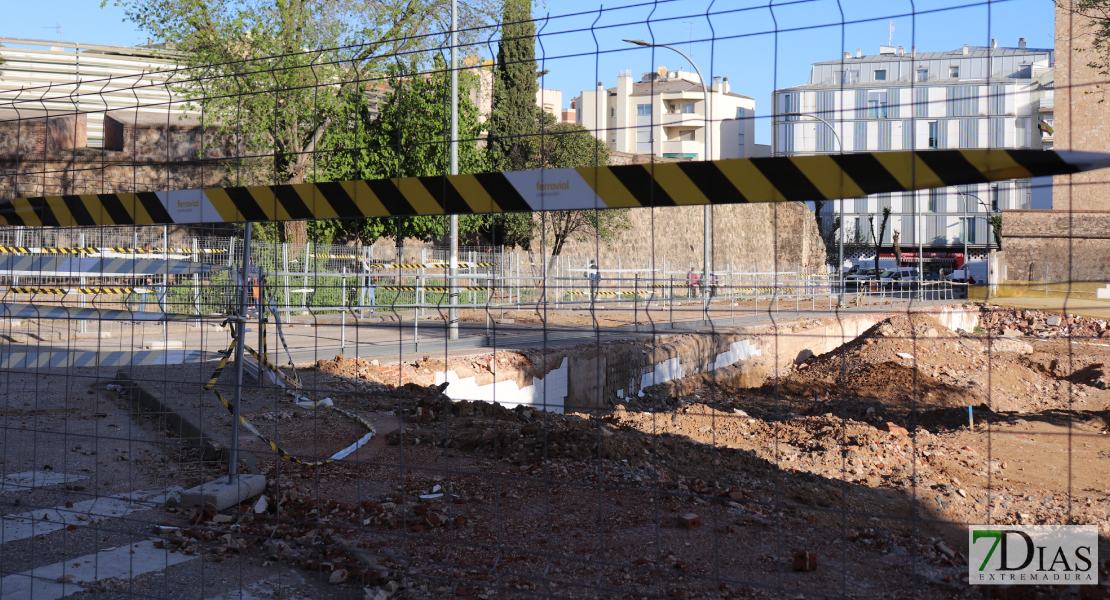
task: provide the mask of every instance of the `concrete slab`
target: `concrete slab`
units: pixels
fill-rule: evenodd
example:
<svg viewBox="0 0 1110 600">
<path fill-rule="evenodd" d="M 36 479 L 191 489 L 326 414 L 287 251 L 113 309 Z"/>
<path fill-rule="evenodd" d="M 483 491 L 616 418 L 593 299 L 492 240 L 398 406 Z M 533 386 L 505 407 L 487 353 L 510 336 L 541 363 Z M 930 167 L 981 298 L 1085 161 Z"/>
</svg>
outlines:
<svg viewBox="0 0 1110 600">
<path fill-rule="evenodd" d="M 494 322 L 501 325 L 515 324 L 515 319 L 507 318 L 503 318 L 501 319 L 494 319 Z"/>
<path fill-rule="evenodd" d="M 112 337 L 112 332 L 106 331 L 101 331 L 97 332 L 76 332 L 76 339 L 80 340 L 85 339 L 108 339 Z"/>
<path fill-rule="evenodd" d="M 144 343 L 144 349 L 151 350 L 182 349 L 184 346 L 184 342 L 177 340 L 170 340 L 168 341 L 152 341 Z"/>
<path fill-rule="evenodd" d="M 147 540 L 139 543 L 109 549 L 4 577 L 0 581 L 4 600 L 55 600 L 87 590 L 101 580 L 114 578 L 126 581 L 144 574 L 163 570 L 170 566 L 199 558 L 199 554 L 191 555 L 155 547 L 155 542 Z"/>
<path fill-rule="evenodd" d="M 266 478 L 262 475 L 238 475 L 232 483 L 228 483 L 228 478 L 224 476 L 212 481 L 182 492 L 180 504 L 184 507 L 202 507 L 210 503 L 218 510 L 229 508 L 263 492 L 266 486 Z"/>
<path fill-rule="evenodd" d="M 10 491 L 56 485 L 64 483 L 70 483 L 89 479 L 85 476 L 52 471 L 28 471 L 24 472 L 11 474 L 0 477 L 0 491 Z"/>
<path fill-rule="evenodd" d="M 14 343 L 27 343 L 29 340 L 29 336 L 24 333 L 11 333 L 6 336 Z"/>
</svg>

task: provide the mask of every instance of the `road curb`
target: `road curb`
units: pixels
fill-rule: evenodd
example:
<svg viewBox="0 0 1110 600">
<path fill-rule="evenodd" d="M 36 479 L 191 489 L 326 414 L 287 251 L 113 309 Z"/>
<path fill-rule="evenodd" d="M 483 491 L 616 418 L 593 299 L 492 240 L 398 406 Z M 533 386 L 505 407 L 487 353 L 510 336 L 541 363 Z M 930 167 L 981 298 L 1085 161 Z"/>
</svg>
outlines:
<svg viewBox="0 0 1110 600">
<path fill-rule="evenodd" d="M 115 381 L 130 391 L 130 396 L 134 407 L 159 416 L 161 424 L 164 428 L 177 434 L 184 444 L 202 449 L 202 459 L 207 460 L 226 460 L 231 447 L 224 437 L 203 426 L 200 416 L 167 400 L 143 385 L 142 381 L 133 380 L 123 371 L 118 371 Z M 240 448 L 239 461 L 255 472 L 259 471 L 260 461 L 256 457 Z"/>
</svg>

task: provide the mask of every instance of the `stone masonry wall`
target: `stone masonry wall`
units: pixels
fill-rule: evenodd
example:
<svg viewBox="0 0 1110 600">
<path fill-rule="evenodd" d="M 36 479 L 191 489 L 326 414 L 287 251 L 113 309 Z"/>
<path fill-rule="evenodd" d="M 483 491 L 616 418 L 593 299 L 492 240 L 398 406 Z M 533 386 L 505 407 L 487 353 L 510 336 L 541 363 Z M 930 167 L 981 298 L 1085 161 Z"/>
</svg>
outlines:
<svg viewBox="0 0 1110 600">
<path fill-rule="evenodd" d="M 1110 214 L 1087 211 L 1070 213 L 1054 211 L 1006 211 L 1003 221 L 1003 248 L 1006 260 L 1006 275 L 1009 280 L 1030 281 L 1043 281 L 1047 278 L 1054 281 L 1105 281 L 1110 273 Z"/>
<path fill-rule="evenodd" d="M 801 203 L 755 204 L 714 206 L 712 210 L 711 245 L 714 269 L 723 270 L 729 266 L 748 272 L 793 271 L 799 267 L 823 273 L 825 261 L 825 248 L 817 230 L 813 212 Z M 630 228 L 611 244 L 598 244 L 592 240 L 568 242 L 564 254 L 575 256 L 598 256 L 600 269 L 631 268 L 643 267 L 654 257 L 657 268 L 662 268 L 664 259 L 671 270 L 701 269 L 703 259 L 703 208 L 699 206 L 629 209 Z"/>
</svg>

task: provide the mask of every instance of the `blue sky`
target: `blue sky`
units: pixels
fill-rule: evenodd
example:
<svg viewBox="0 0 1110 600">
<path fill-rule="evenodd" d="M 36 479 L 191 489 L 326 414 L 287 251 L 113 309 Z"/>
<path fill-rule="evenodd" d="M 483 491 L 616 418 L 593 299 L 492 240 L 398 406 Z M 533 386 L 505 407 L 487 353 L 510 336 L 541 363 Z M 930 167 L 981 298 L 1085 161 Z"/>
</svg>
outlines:
<svg viewBox="0 0 1110 600">
<path fill-rule="evenodd" d="M 667 50 L 630 47 L 621 38 L 638 38 L 675 45 L 691 54 L 706 76 L 728 76 L 733 91 L 755 98 L 757 115 L 768 115 L 772 89 L 806 83 L 811 62 L 836 59 L 844 50 L 872 54 L 889 41 L 889 20 L 894 20 L 893 44 L 929 51 L 950 50 L 966 44 L 987 45 L 995 37 L 1001 46 L 1016 46 L 1019 37 L 1026 37 L 1030 47 L 1053 47 L 1053 4 L 1051 0 L 885 0 L 775 0 L 769 3 L 746 0 L 676 0 L 666 1 L 620 0 L 602 5 L 596 0 L 549 0 L 533 12 L 536 17 L 548 16 L 537 53 L 550 73 L 543 80 L 544 87 L 563 90 L 565 104 L 582 89 L 591 89 L 598 80 L 611 87 L 621 69 L 631 69 L 635 77 L 662 64 L 672 69 L 687 66 L 683 58 Z M 8 0 L 0 36 L 58 40 L 57 25 L 62 27 L 62 40 L 127 45 L 146 42 L 147 35 L 123 19 L 122 11 L 111 6 L 101 9 L 99 0 L 45 0 L 22 2 Z M 770 120 L 759 119 L 756 131 L 757 143 L 770 143 Z"/>
</svg>

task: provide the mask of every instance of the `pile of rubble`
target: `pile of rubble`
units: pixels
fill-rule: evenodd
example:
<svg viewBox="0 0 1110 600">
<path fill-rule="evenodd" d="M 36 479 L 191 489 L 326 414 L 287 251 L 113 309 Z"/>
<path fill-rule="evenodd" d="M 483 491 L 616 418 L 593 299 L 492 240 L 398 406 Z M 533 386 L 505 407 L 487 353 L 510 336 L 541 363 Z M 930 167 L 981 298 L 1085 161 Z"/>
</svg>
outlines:
<svg viewBox="0 0 1110 600">
<path fill-rule="evenodd" d="M 981 328 L 993 336 L 1030 336 L 1041 338 L 1071 337 L 1076 338 L 1110 338 L 1110 328 L 1105 320 L 1072 315 L 1064 316 L 1035 310 L 990 306 L 982 308 L 980 317 Z"/>
</svg>

